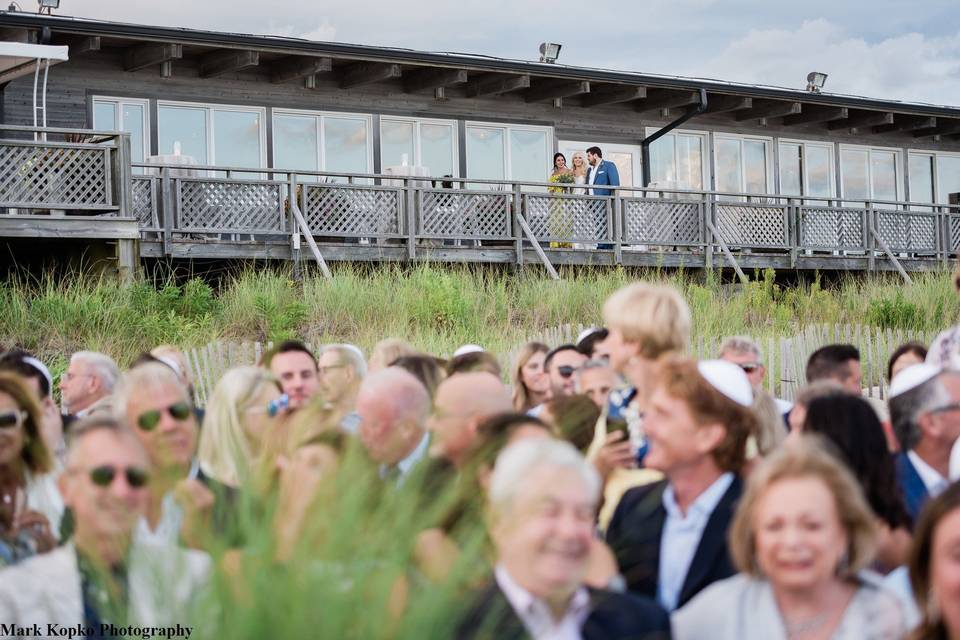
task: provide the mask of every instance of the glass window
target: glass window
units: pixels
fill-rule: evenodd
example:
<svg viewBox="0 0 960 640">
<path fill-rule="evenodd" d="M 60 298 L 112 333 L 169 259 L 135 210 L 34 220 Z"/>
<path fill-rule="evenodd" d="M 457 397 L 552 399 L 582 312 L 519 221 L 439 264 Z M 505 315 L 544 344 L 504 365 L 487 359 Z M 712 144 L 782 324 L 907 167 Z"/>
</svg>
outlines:
<svg viewBox="0 0 960 640">
<path fill-rule="evenodd" d="M 455 130 L 453 125 L 422 123 L 420 128 L 421 156 L 420 164 L 426 167 L 433 176 L 457 175 L 455 164 Z"/>
<path fill-rule="evenodd" d="M 384 169 L 394 166 L 413 165 L 417 164 L 415 149 L 415 122 L 409 121 L 401 121 L 382 119 L 381 124 L 381 164 Z"/>
<path fill-rule="evenodd" d="M 783 195 L 794 196 L 799 196 L 803 195 L 802 181 L 801 144 L 781 143 L 779 149 L 780 191 Z"/>
<path fill-rule="evenodd" d="M 504 130 L 498 128 L 469 126 L 466 131 L 467 135 L 466 147 L 467 157 L 467 168 L 469 177 L 480 179 L 502 180 L 506 178 L 505 155 L 505 143 Z"/>
<path fill-rule="evenodd" d="M 677 179 L 675 162 L 676 150 L 675 136 L 667 135 L 658 139 L 650 145 L 651 179 L 661 187 L 675 187 Z"/>
<path fill-rule="evenodd" d="M 703 137 L 695 134 L 676 134 L 670 133 L 651 144 L 651 177 L 660 187 L 699 190 L 703 188 Z"/>
<path fill-rule="evenodd" d="M 316 117 L 310 116 L 280 115 L 274 115 L 273 135 L 274 145 L 274 166 L 283 169 L 296 169 L 312 171 L 319 170 L 319 137 Z"/>
<path fill-rule="evenodd" d="M 824 145 L 804 145 L 804 152 L 806 183 L 805 193 L 809 196 L 830 198 L 834 196 L 833 183 L 833 175 L 832 148 Z"/>
<path fill-rule="evenodd" d="M 698 190 L 703 188 L 703 177 L 702 140 L 701 136 L 677 135 L 677 173 L 681 188 Z"/>
<path fill-rule="evenodd" d="M 897 201 L 900 195 L 900 184 L 898 162 L 898 151 L 860 147 L 841 148 L 841 159 L 842 195 L 845 200 L 862 201 L 870 200 Z"/>
<path fill-rule="evenodd" d="M 510 129 L 510 140 L 511 179 L 541 182 L 546 181 L 549 173 L 550 163 L 548 156 L 546 131 L 541 130 Z"/>
<path fill-rule="evenodd" d="M 717 190 L 723 192 L 740 192 L 742 188 L 742 179 L 741 166 L 742 162 L 741 151 L 741 145 L 739 140 L 724 138 L 716 138 L 715 142 L 716 150 L 716 174 Z"/>
<path fill-rule="evenodd" d="M 843 197 L 856 200 L 866 200 L 870 198 L 870 186 L 868 178 L 868 154 L 867 150 L 849 149 L 843 149 L 840 154 L 841 160 L 841 173 L 842 179 L 841 188 Z"/>
<path fill-rule="evenodd" d="M 767 144 L 759 140 L 743 140 L 743 160 L 744 190 L 748 193 L 768 193 L 767 167 Z"/>
<path fill-rule="evenodd" d="M 214 151 L 213 158 L 214 162 L 221 165 L 247 167 L 261 167 L 261 116 L 259 112 L 240 111 L 214 110 L 213 115 L 214 137 Z"/>
<path fill-rule="evenodd" d="M 960 193 L 960 156 L 954 156 L 938 155 L 937 160 L 937 170 L 939 198 L 939 203 L 945 204 L 949 204 L 949 195 L 953 193 Z"/>
<path fill-rule="evenodd" d="M 896 153 L 891 151 L 878 151 L 874 150 L 870 152 L 871 164 L 871 172 L 872 198 L 879 200 L 896 201 L 898 197 L 898 182 Z"/>
<path fill-rule="evenodd" d="M 161 105 L 158 109 L 158 115 L 159 153 L 165 155 L 173 154 L 178 145 L 182 155 L 190 156 L 200 164 L 208 164 L 207 145 L 207 111 L 203 108 L 196 108 Z"/>
<path fill-rule="evenodd" d="M 120 126 L 117 115 L 118 114 L 117 103 L 113 102 L 99 101 L 94 101 L 94 128 L 102 130 L 115 131 L 119 130 Z"/>
<path fill-rule="evenodd" d="M 909 182 L 910 190 L 909 201 L 914 202 L 935 203 L 934 184 L 934 155 L 916 154 L 910 153 L 909 158 Z"/>
<path fill-rule="evenodd" d="M 325 169 L 329 171 L 336 171 L 358 173 L 369 173 L 367 123 L 365 119 L 353 118 L 323 117 L 324 135 Z"/>
<path fill-rule="evenodd" d="M 134 104 L 124 103 L 122 109 L 122 130 L 130 134 L 131 154 L 133 162 L 143 162 L 146 156 L 145 149 L 145 139 L 144 139 L 146 128 L 145 124 L 146 118 L 144 104 Z"/>
<path fill-rule="evenodd" d="M 93 128 L 101 130 L 122 131 L 129 134 L 130 140 L 131 160 L 136 163 L 144 162 L 148 154 L 147 133 L 147 120 L 146 101 L 132 99 L 110 98 L 93 98 Z M 142 173 L 142 169 L 135 168 L 134 173 Z"/>
</svg>

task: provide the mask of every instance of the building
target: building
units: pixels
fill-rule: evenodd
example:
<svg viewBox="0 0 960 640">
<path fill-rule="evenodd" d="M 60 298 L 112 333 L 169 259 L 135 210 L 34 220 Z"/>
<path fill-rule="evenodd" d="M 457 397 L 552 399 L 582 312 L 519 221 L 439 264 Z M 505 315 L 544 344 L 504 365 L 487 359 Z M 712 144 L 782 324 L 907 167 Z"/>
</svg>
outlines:
<svg viewBox="0 0 960 640">
<path fill-rule="evenodd" d="M 960 245 L 960 207 L 950 207 L 950 195 L 960 191 L 960 108 L 870 99 L 806 91 L 574 67 L 565 65 L 117 23 L 0 11 L 1 40 L 68 45 L 71 59 L 49 68 L 45 116 L 48 127 L 76 130 L 68 144 L 105 143 L 79 130 L 118 132 L 113 160 L 105 153 L 100 206 L 0 196 L 0 206 L 18 214 L 15 223 L 0 221 L 0 237 L 28 233 L 23 213 L 46 210 L 42 235 L 79 213 L 109 226 L 105 218 L 138 218 L 136 240 L 125 229 L 128 257 L 266 257 L 300 260 L 302 238 L 317 241 L 302 257 L 332 260 L 432 260 L 716 266 L 917 270 L 940 266 Z M 555 151 L 571 154 L 597 144 L 620 169 L 621 187 L 613 197 L 591 196 L 581 189 L 553 195 L 545 189 Z M 3 84 L 1 113 L 3 126 L 34 125 L 33 74 Z M 644 190 L 644 140 L 682 116 L 690 119 L 649 145 L 649 189 Z M 23 176 L 23 151 L 19 146 L 6 170 Z M 53 153 L 34 140 L 33 153 Z M 297 208 L 289 202 L 294 182 Z M 26 133 L 8 129 L 7 139 Z"/>
</svg>

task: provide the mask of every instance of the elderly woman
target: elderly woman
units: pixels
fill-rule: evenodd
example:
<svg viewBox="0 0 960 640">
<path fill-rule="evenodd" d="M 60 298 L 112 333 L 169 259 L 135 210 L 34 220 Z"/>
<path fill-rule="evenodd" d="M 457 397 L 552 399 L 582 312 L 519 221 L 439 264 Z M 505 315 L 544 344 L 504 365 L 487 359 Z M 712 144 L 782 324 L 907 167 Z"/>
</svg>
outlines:
<svg viewBox="0 0 960 640">
<path fill-rule="evenodd" d="M 960 580 L 958 570 L 957 550 L 960 546 L 960 484 L 955 483 L 927 504 L 915 530 L 915 537 L 909 571 L 914 595 L 921 611 L 925 612 L 922 622 L 911 638 L 915 640 L 960 640 Z"/>
<path fill-rule="evenodd" d="M 863 570 L 872 560 L 876 542 L 876 520 L 851 473 L 826 449 L 828 445 L 813 435 L 789 443 L 766 459 L 752 474 L 729 535 L 731 554 L 740 574 L 710 586 L 673 616 L 675 639 L 785 640 L 796 638 L 855 640 L 866 638 L 904 638 L 905 630 L 903 611 L 896 597 L 879 586 L 878 577 Z"/>
<path fill-rule="evenodd" d="M 0 567 L 11 564 L 31 555 L 48 551 L 56 545 L 56 537 L 64 507 L 54 480 L 50 474 L 52 461 L 41 434 L 41 410 L 27 384 L 20 376 L 10 373 L 0 373 Z"/>
<path fill-rule="evenodd" d="M 253 480 L 256 465 L 263 450 L 278 451 L 283 447 L 264 446 L 268 439 L 278 438 L 285 442 L 287 434 L 279 432 L 276 418 L 281 404 L 282 392 L 279 381 L 267 370 L 256 367 L 239 367 L 227 371 L 217 385 L 208 403 L 199 445 L 200 467 L 204 474 L 228 486 L 237 488 Z"/>
<path fill-rule="evenodd" d="M 549 350 L 548 346 L 539 342 L 528 342 L 522 347 L 517 355 L 511 370 L 514 409 L 519 412 L 526 412 L 542 403 L 549 397 L 550 389 L 550 380 L 544 368 L 545 357 Z"/>
</svg>

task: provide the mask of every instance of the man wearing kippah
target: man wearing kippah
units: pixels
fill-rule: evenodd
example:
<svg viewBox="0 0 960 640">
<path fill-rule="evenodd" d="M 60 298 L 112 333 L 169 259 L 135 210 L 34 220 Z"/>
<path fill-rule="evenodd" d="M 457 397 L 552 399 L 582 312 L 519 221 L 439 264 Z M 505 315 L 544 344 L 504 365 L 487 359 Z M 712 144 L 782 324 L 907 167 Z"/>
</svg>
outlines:
<svg viewBox="0 0 960 640">
<path fill-rule="evenodd" d="M 653 379 L 643 424 L 648 447 L 643 465 L 662 472 L 666 480 L 628 490 L 620 501 L 607 529 L 607 541 L 617 558 L 619 567 L 632 593 L 655 598 L 668 612 L 679 608 L 707 586 L 736 573 L 727 551 L 726 534 L 743 487 L 740 475 L 744 465 L 748 437 L 755 432 L 757 420 L 751 408 L 753 398 L 752 387 L 743 370 L 730 362 L 716 360 L 699 362 L 679 357 L 670 357 L 661 363 Z"/>
<path fill-rule="evenodd" d="M 931 364 L 921 363 L 905 368 L 896 375 L 890 384 L 889 401 L 891 421 L 902 451 L 896 458 L 897 475 L 909 515 L 915 521 L 926 501 L 942 492 L 948 486 L 950 452 L 960 433 L 960 373 L 943 369 Z"/>
</svg>

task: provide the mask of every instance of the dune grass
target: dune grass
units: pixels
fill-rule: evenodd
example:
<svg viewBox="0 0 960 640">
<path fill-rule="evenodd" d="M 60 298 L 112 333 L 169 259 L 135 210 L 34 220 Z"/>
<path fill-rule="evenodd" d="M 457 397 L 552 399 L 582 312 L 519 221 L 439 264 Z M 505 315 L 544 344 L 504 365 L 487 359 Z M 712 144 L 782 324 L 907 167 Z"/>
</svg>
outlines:
<svg viewBox="0 0 960 640">
<path fill-rule="evenodd" d="M 948 272 L 917 274 L 909 287 L 894 276 L 845 277 L 826 286 L 819 278 L 788 286 L 777 282 L 773 272 L 754 273 L 749 285 L 720 284 L 714 276 L 695 276 L 691 272 L 635 271 L 596 268 L 565 271 L 560 282 L 551 281 L 537 271 L 518 273 L 475 267 L 454 268 L 425 265 L 411 267 L 338 265 L 330 281 L 310 274 L 298 282 L 284 269 L 248 269 L 228 275 L 213 286 L 202 279 L 139 281 L 130 286 L 80 273 L 72 277 L 14 278 L 0 285 L 0 334 L 4 347 L 19 345 L 36 352 L 57 372 L 65 366 L 67 354 L 80 349 L 104 351 L 125 365 L 138 353 L 163 342 L 195 347 L 216 339 L 272 341 L 297 336 L 316 344 L 332 341 L 352 342 L 367 350 L 382 337 L 400 337 L 427 351 L 446 355 L 459 345 L 473 341 L 502 354 L 527 337 L 561 324 L 600 324 L 603 300 L 621 285 L 641 278 L 677 286 L 692 307 L 695 337 L 750 333 L 761 337 L 791 335 L 798 326 L 814 323 L 852 323 L 920 331 L 938 329 L 955 323 L 960 315 L 960 303 Z"/>
</svg>

